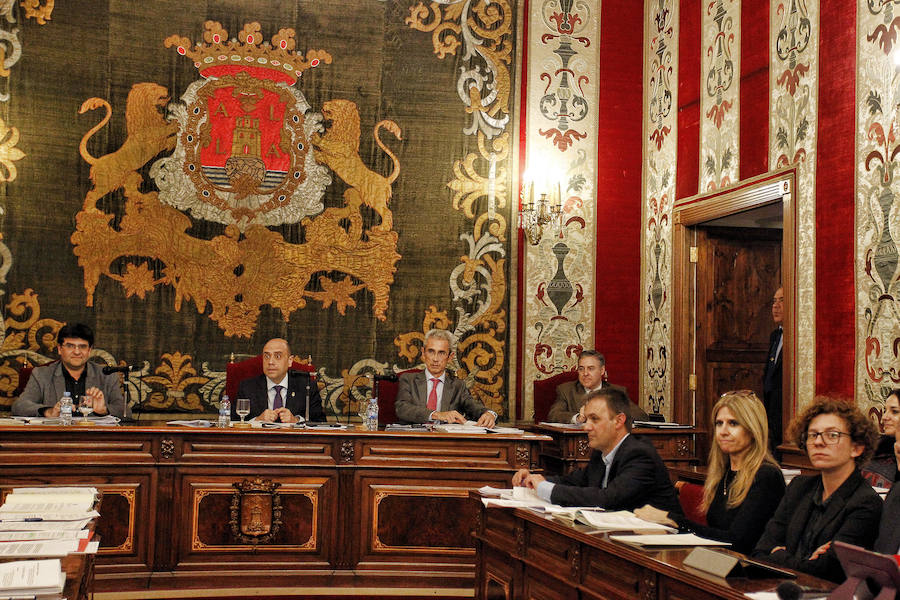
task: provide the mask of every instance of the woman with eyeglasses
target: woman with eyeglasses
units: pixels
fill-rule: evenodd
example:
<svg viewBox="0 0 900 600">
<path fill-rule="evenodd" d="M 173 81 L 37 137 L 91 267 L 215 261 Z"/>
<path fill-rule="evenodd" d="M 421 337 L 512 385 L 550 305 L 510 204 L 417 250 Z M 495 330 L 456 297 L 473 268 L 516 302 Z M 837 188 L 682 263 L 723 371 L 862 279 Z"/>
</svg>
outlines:
<svg viewBox="0 0 900 600">
<path fill-rule="evenodd" d="M 636 515 L 646 520 L 676 526 L 683 532 L 693 532 L 703 537 L 732 543 L 735 550 L 746 553 L 752 551 L 762 532 L 764 526 L 774 513 L 785 492 L 784 478 L 778 465 L 768 450 L 768 426 L 765 408 L 755 393 L 749 390 L 725 392 L 712 409 L 712 428 L 716 439 L 710 451 L 701 509 L 705 513 L 707 525 L 696 523 L 681 515 L 673 515 L 648 505 L 635 511 Z"/>
<path fill-rule="evenodd" d="M 896 433 L 900 424 L 900 388 L 891 391 L 885 401 L 884 409 L 880 420 L 883 433 L 880 438 L 873 457 L 861 470 L 864 477 L 875 487 L 892 488 L 893 484 L 900 479 L 900 470 L 898 466 L 894 448 L 896 441 Z"/>
<path fill-rule="evenodd" d="M 849 401 L 818 397 L 792 424 L 792 436 L 801 448 L 805 450 L 813 467 L 821 472 L 817 475 L 795 477 L 791 482 L 775 514 L 768 524 L 754 551 L 754 556 L 825 579 L 842 582 L 845 575 L 831 545 L 836 540 L 871 549 L 877 534 L 883 502 L 859 472 L 858 466 L 865 463 L 871 455 L 877 440 L 875 426 Z"/>
</svg>

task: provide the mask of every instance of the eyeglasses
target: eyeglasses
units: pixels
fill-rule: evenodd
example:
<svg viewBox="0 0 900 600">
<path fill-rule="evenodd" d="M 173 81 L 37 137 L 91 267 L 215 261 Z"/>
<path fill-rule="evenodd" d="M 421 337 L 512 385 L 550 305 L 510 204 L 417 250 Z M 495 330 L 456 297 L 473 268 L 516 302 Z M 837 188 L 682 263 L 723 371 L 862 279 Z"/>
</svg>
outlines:
<svg viewBox="0 0 900 600">
<path fill-rule="evenodd" d="M 825 444 L 830 445 L 834 445 L 839 443 L 842 436 L 851 436 L 851 434 L 844 432 L 833 430 L 827 430 L 829 431 L 817 432 L 806 432 L 801 435 L 801 441 L 807 445 L 815 443 L 820 436 Z"/>
<path fill-rule="evenodd" d="M 86 343 L 80 344 L 75 344 L 67 342 L 62 344 L 62 347 L 68 350 L 78 350 L 85 351 L 89 350 L 90 346 Z"/>
</svg>

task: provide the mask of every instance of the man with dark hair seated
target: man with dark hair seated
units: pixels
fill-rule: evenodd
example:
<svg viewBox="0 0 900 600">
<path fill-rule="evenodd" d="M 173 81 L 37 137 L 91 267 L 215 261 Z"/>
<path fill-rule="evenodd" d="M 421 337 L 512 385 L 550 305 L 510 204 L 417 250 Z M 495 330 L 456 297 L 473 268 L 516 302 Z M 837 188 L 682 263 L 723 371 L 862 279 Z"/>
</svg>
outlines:
<svg viewBox="0 0 900 600">
<path fill-rule="evenodd" d="M 102 373 L 102 366 L 89 361 L 94 341 L 94 333 L 86 324 L 65 324 L 59 331 L 57 335 L 59 362 L 37 367 L 32 372 L 24 391 L 12 406 L 12 414 L 18 416 L 31 416 L 58 417 L 60 413 L 60 400 L 66 391 L 70 393 L 75 407 L 84 404 L 91 407 L 94 415 L 99 416 L 110 414 L 120 418 L 130 416 L 130 412 L 124 401 L 118 376 L 114 374 L 106 375 Z"/>
<path fill-rule="evenodd" d="M 606 388 L 588 394 L 584 405 L 585 428 L 592 451 L 588 466 L 561 477 L 544 477 L 521 468 L 512 479 L 513 486 L 523 486 L 534 489 L 538 496 L 555 504 L 578 506 L 596 506 L 611 510 L 631 510 L 645 504 L 651 504 L 678 515 L 682 512 L 667 470 L 662 460 L 652 445 L 630 434 L 632 423 L 629 400 L 620 389 Z"/>
</svg>

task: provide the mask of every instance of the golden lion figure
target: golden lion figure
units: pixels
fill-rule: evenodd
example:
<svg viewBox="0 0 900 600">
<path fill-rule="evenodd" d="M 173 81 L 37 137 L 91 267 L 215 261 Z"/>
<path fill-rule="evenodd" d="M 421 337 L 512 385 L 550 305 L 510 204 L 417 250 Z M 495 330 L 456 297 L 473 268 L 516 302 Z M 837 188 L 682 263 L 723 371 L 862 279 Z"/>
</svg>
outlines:
<svg viewBox="0 0 900 600">
<path fill-rule="evenodd" d="M 143 82 L 134 85 L 127 96 L 125 116 L 128 136 L 122 146 L 116 151 L 98 158 L 92 156 L 87 149 L 87 141 L 108 123 L 111 117 L 111 106 L 107 101 L 96 97 L 85 100 L 79 110 L 79 114 L 105 106 L 106 113 L 103 119 L 83 136 L 79 146 L 79 151 L 83 159 L 91 165 L 90 177 L 94 185 L 85 198 L 84 210 L 96 210 L 96 200 L 122 187 L 137 189 L 141 179 L 131 176 L 161 151 L 170 151 L 175 148 L 178 131 L 178 123 L 168 123 L 161 111 L 169 101 L 167 89 L 154 83 Z"/>
<path fill-rule="evenodd" d="M 379 129 L 383 128 L 393 133 L 398 140 L 403 140 L 401 129 L 393 120 L 381 120 L 372 130 L 377 145 L 393 160 L 393 171 L 386 177 L 372 171 L 364 164 L 359 155 L 360 133 L 360 118 L 356 104 L 346 99 L 336 99 L 325 102 L 322 111 L 324 118 L 332 121 L 332 126 L 323 134 L 314 135 L 312 141 L 317 162 L 326 165 L 350 187 L 344 194 L 345 206 L 341 211 L 352 217 L 354 212 L 358 213 L 360 206 L 364 204 L 372 208 L 381 218 L 381 224 L 373 228 L 388 231 L 392 229 L 392 214 L 388 206 L 392 193 L 391 185 L 399 175 L 400 165 L 397 158 L 379 137 Z"/>
</svg>

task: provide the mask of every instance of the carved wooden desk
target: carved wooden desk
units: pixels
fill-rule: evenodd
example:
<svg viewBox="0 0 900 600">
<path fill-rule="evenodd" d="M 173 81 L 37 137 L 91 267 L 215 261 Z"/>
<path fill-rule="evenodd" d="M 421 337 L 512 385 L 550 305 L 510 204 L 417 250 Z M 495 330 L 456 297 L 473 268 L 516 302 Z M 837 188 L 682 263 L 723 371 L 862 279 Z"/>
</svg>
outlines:
<svg viewBox="0 0 900 600">
<path fill-rule="evenodd" d="M 342 431 L 226 430 L 141 425 L 116 427 L 0 427 L 0 489 L 30 485 L 92 484 L 104 492 L 97 529 L 103 543 L 96 559 L 95 591 L 184 588 L 346 586 L 472 588 L 474 573 L 474 545 L 471 535 L 477 511 L 467 498 L 470 490 L 486 485 L 507 487 L 516 468 L 538 468 L 538 445 L 548 438 L 536 435 L 467 435 L 432 433 Z"/>
<path fill-rule="evenodd" d="M 550 440 L 541 444 L 540 455 L 541 465 L 548 474 L 565 474 L 588 463 L 591 452 L 586 433 L 582 430 L 558 425 L 546 424 L 538 424 L 528 427 L 531 431 L 549 436 Z M 687 466 L 698 462 L 695 455 L 697 429 L 667 429 L 635 428 L 632 433 L 647 439 L 652 443 L 668 466 Z"/>
<path fill-rule="evenodd" d="M 656 600 L 709 600 L 715 598 L 746 600 L 744 593 L 774 589 L 781 580 L 774 579 L 718 578 L 684 566 L 682 561 L 692 549 L 646 550 L 610 540 L 608 534 L 591 534 L 584 526 L 574 526 L 522 509 L 484 508 L 479 494 L 473 491 L 471 498 L 478 511 L 476 530 L 476 600 L 533 598 L 553 599 Z M 834 584 L 801 574 L 795 582 L 817 589 L 834 589 Z"/>
</svg>

